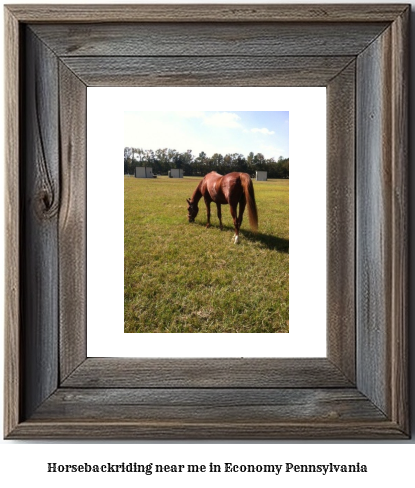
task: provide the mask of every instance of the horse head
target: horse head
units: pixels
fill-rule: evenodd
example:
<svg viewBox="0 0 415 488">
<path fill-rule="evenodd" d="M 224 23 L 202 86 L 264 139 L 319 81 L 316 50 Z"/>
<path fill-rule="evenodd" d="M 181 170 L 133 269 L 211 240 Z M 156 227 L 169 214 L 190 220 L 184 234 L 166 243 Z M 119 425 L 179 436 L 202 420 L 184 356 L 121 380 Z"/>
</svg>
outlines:
<svg viewBox="0 0 415 488">
<path fill-rule="evenodd" d="M 190 199 L 187 199 L 188 207 L 188 221 L 193 223 L 198 213 L 198 207 L 197 203 L 193 203 Z"/>
</svg>

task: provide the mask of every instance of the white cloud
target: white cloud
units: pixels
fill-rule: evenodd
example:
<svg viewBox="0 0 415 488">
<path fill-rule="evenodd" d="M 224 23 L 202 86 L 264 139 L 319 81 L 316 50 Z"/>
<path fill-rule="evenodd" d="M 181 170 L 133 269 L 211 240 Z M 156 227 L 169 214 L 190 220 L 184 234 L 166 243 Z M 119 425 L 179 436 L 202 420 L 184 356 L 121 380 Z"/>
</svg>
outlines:
<svg viewBox="0 0 415 488">
<path fill-rule="evenodd" d="M 179 111 L 181 112 L 177 112 L 177 114 L 185 118 L 204 118 L 205 116 L 205 112 L 201 111 Z"/>
<path fill-rule="evenodd" d="M 261 145 L 260 148 L 261 152 L 268 158 L 274 157 L 276 160 L 280 156 L 286 157 L 285 155 L 285 151 L 281 148 L 275 146 L 269 145 Z"/>
<path fill-rule="evenodd" d="M 275 132 L 270 130 L 266 128 L 254 128 L 250 130 L 252 131 L 250 132 L 257 133 L 261 133 L 267 135 L 271 135 L 275 134 Z"/>
<path fill-rule="evenodd" d="M 238 122 L 240 118 L 237 114 L 228 112 L 217 112 L 210 115 L 206 115 L 204 118 L 204 122 L 206 125 L 218 127 L 223 128 L 240 128 L 243 126 Z"/>
</svg>

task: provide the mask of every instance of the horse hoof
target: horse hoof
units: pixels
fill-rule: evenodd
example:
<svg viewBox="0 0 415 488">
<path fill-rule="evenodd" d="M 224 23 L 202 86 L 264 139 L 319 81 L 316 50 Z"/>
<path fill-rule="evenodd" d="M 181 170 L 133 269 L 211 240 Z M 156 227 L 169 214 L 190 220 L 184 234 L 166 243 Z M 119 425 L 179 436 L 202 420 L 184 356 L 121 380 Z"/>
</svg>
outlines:
<svg viewBox="0 0 415 488">
<path fill-rule="evenodd" d="M 239 242 L 239 236 L 234 236 L 234 244 L 238 244 Z"/>
<path fill-rule="evenodd" d="M 207 223 L 206 228 L 208 228 L 212 225 L 210 224 L 208 224 Z"/>
</svg>

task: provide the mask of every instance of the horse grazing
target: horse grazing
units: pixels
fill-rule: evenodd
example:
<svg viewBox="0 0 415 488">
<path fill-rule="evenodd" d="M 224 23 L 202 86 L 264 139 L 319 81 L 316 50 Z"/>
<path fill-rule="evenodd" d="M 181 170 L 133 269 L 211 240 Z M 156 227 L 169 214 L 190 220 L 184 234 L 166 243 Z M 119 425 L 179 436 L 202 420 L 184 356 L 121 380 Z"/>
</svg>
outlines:
<svg viewBox="0 0 415 488">
<path fill-rule="evenodd" d="M 249 223 L 252 230 L 256 231 L 258 227 L 258 218 L 254 192 L 253 184 L 249 175 L 245 173 L 233 172 L 223 176 L 214 171 L 205 176 L 198 185 L 191 198 L 187 199 L 188 207 L 188 221 L 193 223 L 198 213 L 198 202 L 203 197 L 206 205 L 207 213 L 207 227 L 210 227 L 210 206 L 211 202 L 216 203 L 218 216 L 221 230 L 223 230 L 221 208 L 221 204 L 229 204 L 235 230 L 234 241 L 236 245 L 239 241 L 239 230 L 242 223 L 243 214 L 246 206 L 248 206 Z M 237 215 L 237 207 L 239 203 L 239 215 Z"/>
</svg>

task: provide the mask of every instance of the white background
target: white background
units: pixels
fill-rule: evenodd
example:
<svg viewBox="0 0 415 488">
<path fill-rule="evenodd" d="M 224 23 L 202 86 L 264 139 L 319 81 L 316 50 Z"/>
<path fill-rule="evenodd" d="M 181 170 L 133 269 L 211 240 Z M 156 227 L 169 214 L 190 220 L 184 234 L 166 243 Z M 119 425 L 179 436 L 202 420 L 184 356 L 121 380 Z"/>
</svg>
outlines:
<svg viewBox="0 0 415 488">
<path fill-rule="evenodd" d="M 88 123 L 87 223 L 88 246 L 87 254 L 88 338 L 88 356 L 98 357 L 326 357 L 326 208 L 325 161 L 326 141 L 325 121 L 326 115 L 325 88 L 219 88 L 177 87 L 171 88 L 88 88 Z M 124 179 L 121 167 L 124 110 L 155 110 L 245 111 L 289 111 L 290 137 L 290 190 L 289 223 L 290 245 L 289 284 L 290 290 L 290 334 L 124 334 L 124 297 L 123 293 L 124 273 L 124 231 L 123 227 Z M 186 206 L 184 202 L 182 218 L 186 219 Z M 105 139 L 105 152 L 101 149 Z"/>
<path fill-rule="evenodd" d="M 414 483 L 413 460 L 415 456 L 414 442 L 397 443 L 369 442 L 350 442 L 317 443 L 299 442 L 228 443 L 150 443 L 36 442 L 0 441 L 0 482 L 21 486 L 51 486 L 72 487 L 76 484 L 83 486 L 96 482 L 105 487 L 120 483 L 125 487 L 170 485 L 183 487 L 210 486 L 215 483 L 219 486 L 231 486 L 235 483 L 245 486 L 259 485 L 264 487 L 289 486 L 302 483 L 311 486 L 365 486 L 376 483 L 389 486 L 403 484 L 410 486 Z M 225 473 L 218 475 L 155 475 L 146 477 L 130 475 L 95 475 L 77 474 L 59 475 L 46 473 L 46 465 L 49 461 L 64 464 L 83 462 L 100 463 L 121 461 L 143 463 L 154 462 L 161 463 L 200 464 L 229 462 L 243 464 L 279 463 L 292 462 L 300 464 L 321 463 L 353 463 L 358 461 L 368 465 L 369 474 L 329 475 L 314 474 L 281 475 L 275 479 L 273 475 L 229 475 Z M 412 171 L 410 183 L 410 195 L 415 193 L 415 177 Z M 410 239 L 415 242 L 413 214 L 412 212 Z M 412 41 L 411 63 L 415 66 L 414 41 Z M 415 74 L 412 66 L 412 76 L 411 95 L 414 91 Z M 411 101 L 411 122 L 414 122 L 414 105 Z M 412 145 L 410 166 L 414 165 L 414 149 Z M 411 290 L 410 303 L 415 303 L 415 293 Z M 411 340 L 411 352 L 415 351 L 413 334 Z M 1 377 L 3 377 L 3 361 L 0 361 Z M 331 0 L 322 3 L 344 3 Z M 411 195 L 411 209 L 414 209 L 414 201 Z M 411 285 L 413 281 L 414 272 L 411 268 Z M 0 131 L 1 142 L 3 146 L 3 131 Z M 5 294 L 0 289 L 0 301 Z M 381 3 L 367 0 L 364 3 Z M 414 391 L 414 381 L 412 376 L 411 384 Z M 0 218 L 5 214 L 0 208 Z M 109 3 L 102 0 L 93 3 Z M 0 343 L 0 355 L 4 344 Z M 412 372 L 415 365 L 412 358 Z M 412 406 L 415 401 L 412 393 Z M 411 309 L 411 326 L 413 318 Z M 173 3 L 166 0 L 162 3 Z M 4 39 L 1 31 L 0 39 Z M 4 199 L 0 199 L 1 207 Z"/>
</svg>

